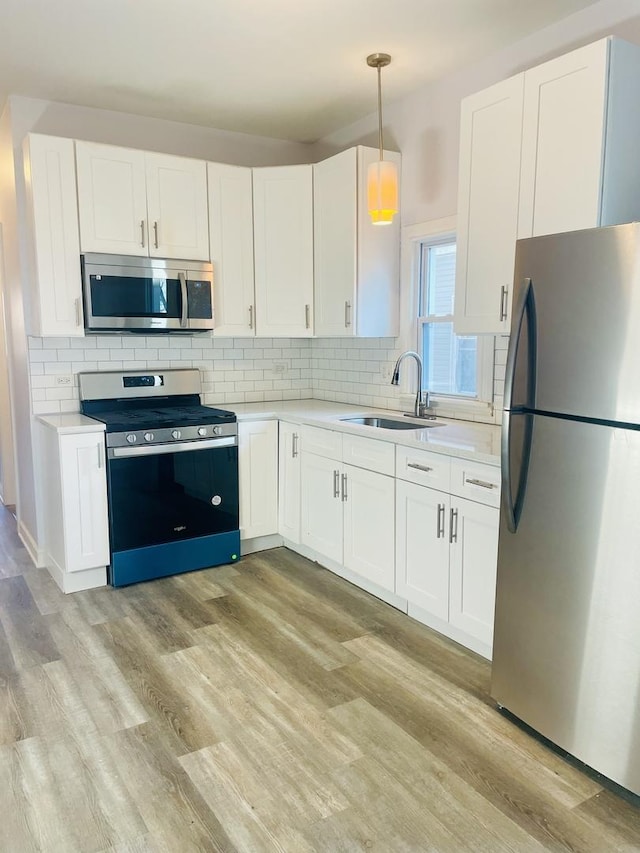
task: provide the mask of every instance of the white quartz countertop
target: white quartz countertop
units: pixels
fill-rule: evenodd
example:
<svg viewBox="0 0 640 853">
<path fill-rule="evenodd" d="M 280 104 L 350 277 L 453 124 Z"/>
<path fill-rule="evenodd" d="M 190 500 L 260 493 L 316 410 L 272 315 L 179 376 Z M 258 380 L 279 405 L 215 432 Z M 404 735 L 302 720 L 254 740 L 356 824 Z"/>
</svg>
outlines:
<svg viewBox="0 0 640 853">
<path fill-rule="evenodd" d="M 60 414 L 38 415 L 38 420 L 45 425 L 56 430 L 60 434 L 86 433 L 89 432 L 105 432 L 105 424 L 88 417 L 79 413 L 64 413 Z"/>
<path fill-rule="evenodd" d="M 403 413 L 317 400 L 293 400 L 258 403 L 229 404 L 224 407 L 235 412 L 239 422 L 256 420 L 277 419 L 292 423 L 304 424 L 332 429 L 402 445 L 416 447 L 448 455 L 472 459 L 494 465 L 500 465 L 500 427 L 493 425 L 460 420 L 436 419 L 436 426 L 411 430 L 390 430 L 343 422 L 340 418 L 361 416 L 371 414 L 399 419 L 404 419 Z"/>
</svg>

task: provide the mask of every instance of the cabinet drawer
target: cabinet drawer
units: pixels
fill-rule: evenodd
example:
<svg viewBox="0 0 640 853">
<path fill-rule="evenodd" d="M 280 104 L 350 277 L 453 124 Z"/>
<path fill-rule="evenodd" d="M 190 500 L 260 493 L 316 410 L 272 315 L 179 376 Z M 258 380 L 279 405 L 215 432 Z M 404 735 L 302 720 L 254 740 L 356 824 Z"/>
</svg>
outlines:
<svg viewBox="0 0 640 853">
<path fill-rule="evenodd" d="M 490 506 L 498 507 L 500 502 L 501 469 L 497 467 L 462 459 L 451 459 L 451 494 Z"/>
<path fill-rule="evenodd" d="M 427 451 L 400 446 L 396 447 L 396 476 L 400 479 L 448 492 L 450 487 L 450 457 Z"/>
<path fill-rule="evenodd" d="M 392 476 L 395 472 L 395 448 L 393 444 L 383 441 L 344 434 L 343 439 L 343 461 L 353 466 Z"/>
<path fill-rule="evenodd" d="M 338 461 L 342 461 L 342 433 L 326 429 L 309 426 L 301 426 L 301 450 Z"/>
</svg>

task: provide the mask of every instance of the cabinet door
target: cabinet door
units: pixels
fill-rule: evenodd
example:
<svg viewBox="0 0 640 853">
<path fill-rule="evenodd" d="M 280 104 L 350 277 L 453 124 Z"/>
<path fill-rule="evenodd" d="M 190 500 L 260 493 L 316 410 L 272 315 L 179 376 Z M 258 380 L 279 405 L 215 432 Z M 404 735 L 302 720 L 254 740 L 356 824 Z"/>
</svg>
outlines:
<svg viewBox="0 0 640 853">
<path fill-rule="evenodd" d="M 599 225 L 607 100 L 608 39 L 603 39 L 525 72 L 523 136 L 518 237 L 526 237 L 594 227 Z"/>
<path fill-rule="evenodd" d="M 451 504 L 450 523 L 453 527 L 450 549 L 450 591 L 449 618 L 451 624 L 476 638 L 490 648 L 493 640 L 493 634 L 499 517 L 499 509 L 458 498 L 452 498 Z"/>
<path fill-rule="evenodd" d="M 254 232 L 256 307 L 256 328 L 258 336 L 275 337 L 310 337 L 313 333 L 313 210 L 312 165 L 253 169 L 254 200 Z"/>
<path fill-rule="evenodd" d="M 125 148 L 78 141 L 76 145 L 76 157 L 81 251 L 86 252 L 100 252 L 127 255 L 147 256 L 149 252 L 149 236 L 147 226 L 147 213 L 145 163 L 144 152 Z"/>
<path fill-rule="evenodd" d="M 339 462 L 302 451 L 301 458 L 301 542 L 321 554 L 338 563 L 342 563 L 343 551 L 343 505 L 340 494 L 340 477 L 343 469 Z"/>
<path fill-rule="evenodd" d="M 392 593 L 395 588 L 395 478 L 345 464 L 342 491 L 344 510 L 344 566 Z"/>
<path fill-rule="evenodd" d="M 278 533 L 278 434 L 276 421 L 263 421 L 261 422 L 243 422 L 238 425 L 239 451 L 238 455 L 239 477 L 240 517 L 241 538 L 246 539 Z"/>
<path fill-rule="evenodd" d="M 27 137 L 24 148 L 24 160 L 27 201 L 31 222 L 32 295 L 27 313 L 30 320 L 29 333 L 40 336 L 84 336 L 79 255 L 80 254 L 73 140 L 33 134 Z"/>
<path fill-rule="evenodd" d="M 357 240 L 357 148 L 351 148 L 313 166 L 314 254 L 315 336 L 353 336 L 355 332 L 355 299 Z"/>
<path fill-rule="evenodd" d="M 519 194 L 524 75 L 520 74 L 463 100 L 461 114 L 456 281 L 455 302 L 455 330 L 457 334 L 491 333 L 500 334 L 509 330 L 509 305 L 514 266 Z"/>
<path fill-rule="evenodd" d="M 449 619 L 449 543 L 448 538 L 449 496 L 433 489 L 407 482 L 396 481 L 396 593 L 444 621 Z"/>
<path fill-rule="evenodd" d="M 64 532 L 66 570 L 70 572 L 105 566 L 110 563 L 104 437 L 103 433 L 64 435 L 60 437 L 60 463 L 62 486 L 62 509 Z"/>
<path fill-rule="evenodd" d="M 299 440 L 300 426 L 279 422 L 279 534 L 294 543 L 299 544 L 300 540 L 301 510 L 300 506 L 301 486 Z"/>
<path fill-rule="evenodd" d="M 210 260 L 209 239 L 206 163 L 198 160 L 146 152 L 145 156 L 147 188 L 147 198 L 150 234 L 150 255 L 154 257 L 194 260 Z"/>
<path fill-rule="evenodd" d="M 215 336 L 254 336 L 255 331 L 252 174 L 252 169 L 213 163 L 208 163 L 209 220 L 211 255 L 214 279 Z"/>
</svg>

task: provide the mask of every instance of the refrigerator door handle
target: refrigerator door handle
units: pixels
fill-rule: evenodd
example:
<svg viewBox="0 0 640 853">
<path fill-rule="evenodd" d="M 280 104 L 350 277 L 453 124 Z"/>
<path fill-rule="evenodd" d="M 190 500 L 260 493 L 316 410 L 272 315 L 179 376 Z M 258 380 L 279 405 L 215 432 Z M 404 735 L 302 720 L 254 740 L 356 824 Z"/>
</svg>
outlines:
<svg viewBox="0 0 640 853">
<path fill-rule="evenodd" d="M 527 408 L 533 408 L 535 404 L 537 341 L 536 316 L 532 279 L 526 278 L 520 292 L 515 312 L 505 371 L 505 409 L 503 417 L 501 444 L 502 494 L 503 507 L 508 530 L 512 533 L 516 533 L 524 501 L 533 430 L 533 415 L 519 406 L 513 409 L 513 397 L 515 374 L 523 324 L 526 316 L 527 322 Z M 513 496 L 510 447 L 512 422 L 514 416 L 525 417 L 523 451 L 515 500 Z"/>
</svg>

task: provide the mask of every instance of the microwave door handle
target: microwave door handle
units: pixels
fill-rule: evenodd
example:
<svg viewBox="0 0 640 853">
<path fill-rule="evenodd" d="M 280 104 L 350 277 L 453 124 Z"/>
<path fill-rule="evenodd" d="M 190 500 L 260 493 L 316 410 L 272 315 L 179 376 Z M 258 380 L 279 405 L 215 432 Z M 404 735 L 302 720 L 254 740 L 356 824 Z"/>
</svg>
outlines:
<svg viewBox="0 0 640 853">
<path fill-rule="evenodd" d="M 181 328 L 187 328 L 188 324 L 188 294 L 186 278 L 186 274 L 183 272 L 178 272 L 178 276 L 181 290 L 182 308 L 180 323 Z"/>
</svg>

